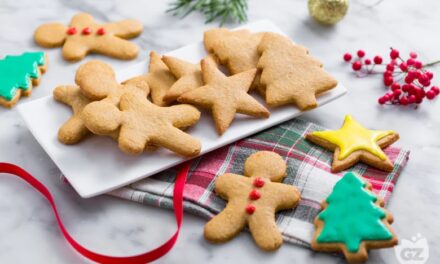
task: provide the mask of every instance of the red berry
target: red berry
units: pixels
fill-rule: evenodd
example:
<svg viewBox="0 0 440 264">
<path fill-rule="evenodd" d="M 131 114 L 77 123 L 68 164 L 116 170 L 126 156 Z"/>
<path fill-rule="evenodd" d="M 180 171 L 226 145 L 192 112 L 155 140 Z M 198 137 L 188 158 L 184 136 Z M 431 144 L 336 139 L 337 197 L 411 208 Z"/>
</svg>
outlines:
<svg viewBox="0 0 440 264">
<path fill-rule="evenodd" d="M 253 180 L 253 185 L 258 188 L 260 188 L 264 186 L 265 182 L 263 178 L 255 178 L 254 182 Z"/>
<path fill-rule="evenodd" d="M 430 80 L 434 77 L 433 73 L 429 71 L 426 71 L 425 74 L 428 78 Z"/>
<path fill-rule="evenodd" d="M 399 101 L 400 104 L 403 105 L 407 105 L 409 102 L 408 98 L 406 96 L 402 96 Z"/>
<path fill-rule="evenodd" d="M 400 84 L 396 82 L 391 85 L 391 90 L 395 91 L 396 90 L 401 88 Z"/>
<path fill-rule="evenodd" d="M 397 89 L 393 91 L 393 94 L 395 98 L 397 98 L 401 95 L 402 91 L 403 90 Z"/>
<path fill-rule="evenodd" d="M 256 206 L 252 204 L 248 204 L 250 205 L 247 205 L 245 209 L 246 213 L 251 214 L 253 214 L 255 212 L 256 208 Z"/>
<path fill-rule="evenodd" d="M 375 56 L 374 59 L 374 63 L 376 64 L 380 64 L 384 61 L 383 60 L 381 56 Z"/>
<path fill-rule="evenodd" d="M 392 95 L 391 97 L 390 94 L 386 93 L 388 94 L 386 94 L 382 96 L 383 100 L 387 101 L 391 100 Z"/>
<path fill-rule="evenodd" d="M 436 95 L 440 94 L 440 90 L 439 87 L 435 86 L 434 86 L 430 89 L 433 90 L 436 94 Z"/>
<path fill-rule="evenodd" d="M 390 53 L 390 57 L 391 59 L 395 59 L 399 57 L 399 51 L 395 49 L 392 49 Z"/>
<path fill-rule="evenodd" d="M 249 194 L 249 199 L 253 200 L 257 200 L 261 197 L 261 193 L 257 190 L 256 189 L 252 190 Z"/>
<path fill-rule="evenodd" d="M 413 58 L 411 58 L 406 61 L 407 65 L 413 65 L 415 61 Z"/>
<path fill-rule="evenodd" d="M 389 71 L 393 72 L 394 70 L 394 65 L 391 63 L 389 63 L 388 65 L 387 63 L 386 70 Z"/>
<path fill-rule="evenodd" d="M 414 67 L 417 69 L 420 69 L 424 66 L 423 65 L 420 61 L 415 61 L 414 63 Z"/>
<path fill-rule="evenodd" d="M 371 64 L 371 60 L 369 59 L 365 59 L 365 63 L 366 65 L 370 65 Z"/>
<path fill-rule="evenodd" d="M 407 92 L 410 90 L 410 85 L 406 84 L 405 84 L 403 85 L 402 86 L 402 91 Z"/>
<path fill-rule="evenodd" d="M 102 27 L 98 29 L 97 32 L 98 35 L 104 35 L 106 32 L 104 28 Z"/>
<path fill-rule="evenodd" d="M 432 89 L 430 90 L 426 93 L 426 97 L 430 100 L 434 99 L 436 95 L 435 91 L 433 91 Z"/>
<path fill-rule="evenodd" d="M 411 58 L 416 59 L 418 55 L 416 55 L 418 54 L 414 52 L 410 52 L 410 54 L 409 54 Z"/>
<path fill-rule="evenodd" d="M 423 85 L 428 81 L 429 81 L 428 75 L 427 77 L 425 74 L 421 74 L 418 78 L 419 82 Z"/>
<path fill-rule="evenodd" d="M 362 66 L 361 62 L 359 61 L 355 61 L 352 65 L 352 69 L 355 71 L 357 71 L 361 70 Z"/>
<path fill-rule="evenodd" d="M 385 86 L 389 86 L 393 84 L 394 80 L 393 77 L 388 76 L 384 78 L 384 84 Z"/>
<path fill-rule="evenodd" d="M 414 95 L 410 95 L 408 98 L 408 103 L 411 104 L 416 102 L 416 96 Z"/>
<path fill-rule="evenodd" d="M 392 77 L 393 73 L 393 72 L 386 70 L 388 71 L 385 71 L 383 75 L 384 77 L 384 78 L 388 76 L 391 77 Z"/>
<path fill-rule="evenodd" d="M 365 51 L 361 50 L 358 50 L 357 53 L 358 57 L 362 58 L 363 57 L 365 56 Z"/>
<path fill-rule="evenodd" d="M 343 57 L 344 61 L 349 62 L 351 61 L 352 57 L 353 56 L 349 53 L 345 53 Z"/>
<path fill-rule="evenodd" d="M 380 97 L 378 100 L 378 103 L 382 105 L 386 103 L 386 101 L 384 97 Z"/>
<path fill-rule="evenodd" d="M 89 35 L 91 32 L 92 34 L 92 32 L 91 28 L 87 27 L 85 27 L 84 29 L 83 27 L 82 34 L 85 35 Z"/>
<path fill-rule="evenodd" d="M 68 35 L 73 35 L 77 33 L 77 31 L 75 27 L 72 27 L 68 29 L 67 32 Z"/>
<path fill-rule="evenodd" d="M 414 78 L 410 75 L 408 74 L 405 78 L 405 80 L 404 78 L 405 83 L 409 84 L 413 82 L 414 80 Z"/>
<path fill-rule="evenodd" d="M 399 66 L 402 71 L 405 72 L 408 70 L 408 67 L 406 63 L 404 62 L 402 62 Z"/>
</svg>

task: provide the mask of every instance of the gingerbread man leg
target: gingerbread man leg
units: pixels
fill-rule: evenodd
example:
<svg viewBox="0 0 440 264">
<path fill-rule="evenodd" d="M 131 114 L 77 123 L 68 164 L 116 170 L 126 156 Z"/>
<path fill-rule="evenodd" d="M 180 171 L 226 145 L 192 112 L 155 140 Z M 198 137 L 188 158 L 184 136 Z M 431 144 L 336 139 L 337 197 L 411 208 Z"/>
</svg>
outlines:
<svg viewBox="0 0 440 264">
<path fill-rule="evenodd" d="M 206 239 L 212 242 L 217 243 L 225 242 L 231 239 L 237 235 L 246 225 L 246 213 L 244 209 L 243 210 L 243 205 L 238 203 L 236 204 L 229 202 L 225 209 L 206 224 L 204 230 L 204 235 Z"/>
<path fill-rule="evenodd" d="M 136 45 L 124 39 L 119 38 L 111 36 L 103 37 L 107 39 L 101 43 L 96 43 L 95 47 L 91 48 L 91 51 L 115 58 L 129 60 L 134 58 L 138 55 L 139 49 Z"/>
<path fill-rule="evenodd" d="M 275 213 L 272 208 L 263 208 L 259 207 L 253 215 L 249 217 L 248 221 L 248 225 L 252 235 L 257 245 L 264 250 L 270 251 L 278 249 L 283 243 L 283 239 L 281 234 L 276 224 L 274 215 Z"/>
<path fill-rule="evenodd" d="M 119 140 L 119 148 L 126 153 L 131 154 L 138 154 L 142 153 L 145 149 L 146 144 L 148 140 L 143 134 L 134 129 L 129 127 L 123 126 L 120 131 Z"/>
</svg>

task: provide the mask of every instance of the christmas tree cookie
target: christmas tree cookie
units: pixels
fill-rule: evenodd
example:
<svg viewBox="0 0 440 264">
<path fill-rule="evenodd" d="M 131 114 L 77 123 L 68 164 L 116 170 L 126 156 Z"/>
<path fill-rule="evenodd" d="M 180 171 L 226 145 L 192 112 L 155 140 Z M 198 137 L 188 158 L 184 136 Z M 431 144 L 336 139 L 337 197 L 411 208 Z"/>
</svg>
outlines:
<svg viewBox="0 0 440 264">
<path fill-rule="evenodd" d="M 316 96 L 337 86 L 337 81 L 328 73 L 322 68 L 322 64 L 317 60 L 308 54 L 307 49 L 301 46 L 295 44 L 288 38 L 279 34 L 273 33 L 266 33 L 262 39 L 258 47 L 258 51 L 261 55 L 257 67 L 261 70 L 260 85 L 258 90 L 263 94 L 268 105 L 274 107 L 289 104 L 294 104 L 302 111 L 317 107 Z"/>
<path fill-rule="evenodd" d="M 26 52 L 21 55 L 14 56 L 8 55 L 0 61 L 0 105 L 10 108 L 16 104 L 21 96 L 21 95 L 28 96 L 32 93 L 32 86 L 39 85 L 41 74 L 45 72 L 47 68 L 47 58 L 44 52 Z"/>
<path fill-rule="evenodd" d="M 313 238 L 311 245 L 314 250 L 329 252 L 342 252 L 349 263 L 356 263 L 368 261 L 368 250 L 373 249 L 392 247 L 396 245 L 398 241 L 396 236 L 390 225 L 393 221 L 392 215 L 383 208 L 384 202 L 371 191 L 371 185 L 353 173 L 351 172 L 345 174 L 343 178 L 337 182 L 328 198 L 322 202 L 322 212 L 316 217 L 315 222 L 316 231 Z"/>
<path fill-rule="evenodd" d="M 77 61 L 82 59 L 89 53 L 97 53 L 120 59 L 134 59 L 138 53 L 138 47 L 134 44 L 126 40 L 138 36 L 142 31 L 143 26 L 138 20 L 128 19 L 116 22 L 101 24 L 96 23 L 91 15 L 84 13 L 79 13 L 73 17 L 68 27 L 60 23 L 49 23 L 39 26 L 34 33 L 35 42 L 40 46 L 48 48 L 63 46 L 62 53 L 65 60 L 72 61 Z"/>
<path fill-rule="evenodd" d="M 226 242 L 239 234 L 247 225 L 256 243 L 261 249 L 269 251 L 274 250 L 280 247 L 283 241 L 281 234 L 277 227 L 275 219 L 275 213 L 281 210 L 290 209 L 296 207 L 300 200 L 300 193 L 295 186 L 280 183 L 286 175 L 286 163 L 279 155 L 273 152 L 265 151 L 261 151 L 253 154 L 247 159 L 244 165 L 244 176 L 230 173 L 219 176 L 215 184 L 215 189 L 217 194 L 228 201 L 225 209 L 207 223 L 204 230 L 204 235 L 207 240 L 215 243 Z"/>
<path fill-rule="evenodd" d="M 374 130 L 369 130 L 363 127 L 348 114 L 341 129 L 337 130 L 317 131 L 307 134 L 306 138 L 314 143 L 330 150 L 334 151 L 332 167 L 332 172 L 339 172 L 352 166 L 361 161 L 376 168 L 386 171 L 392 171 L 394 166 L 386 154 L 382 150 L 390 145 L 399 139 L 399 135 L 395 132 L 391 130 L 384 131 Z"/>
</svg>

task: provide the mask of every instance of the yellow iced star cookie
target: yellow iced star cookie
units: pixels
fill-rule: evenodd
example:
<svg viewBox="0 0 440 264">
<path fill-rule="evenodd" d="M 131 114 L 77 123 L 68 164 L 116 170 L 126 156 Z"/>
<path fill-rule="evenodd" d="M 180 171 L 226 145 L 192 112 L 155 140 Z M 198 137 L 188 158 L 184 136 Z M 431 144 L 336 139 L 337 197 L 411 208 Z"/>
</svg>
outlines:
<svg viewBox="0 0 440 264">
<path fill-rule="evenodd" d="M 393 164 L 382 150 L 399 139 L 399 135 L 395 132 L 391 130 L 384 131 L 376 130 L 368 130 L 361 125 L 349 115 L 346 115 L 343 126 L 339 130 L 317 131 L 308 134 L 306 138 L 314 143 L 330 150 L 334 150 L 334 156 L 332 166 L 332 171 L 336 173 L 352 166 L 358 162 L 361 161 L 369 165 L 385 171 L 391 171 L 393 168 Z"/>
</svg>

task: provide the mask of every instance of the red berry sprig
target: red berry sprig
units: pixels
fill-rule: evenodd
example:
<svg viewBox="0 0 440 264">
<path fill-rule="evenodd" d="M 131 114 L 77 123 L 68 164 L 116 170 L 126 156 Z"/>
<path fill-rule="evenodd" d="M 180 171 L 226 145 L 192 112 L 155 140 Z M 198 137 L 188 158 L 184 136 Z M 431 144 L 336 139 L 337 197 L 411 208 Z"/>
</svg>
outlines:
<svg viewBox="0 0 440 264">
<path fill-rule="evenodd" d="M 424 64 L 417 59 L 417 53 L 411 52 L 408 59 L 403 59 L 397 49 L 392 48 L 389 54 L 390 62 L 384 63 L 382 57 L 378 55 L 371 59 L 365 57 L 366 53 L 362 50 L 358 50 L 356 59 L 349 53 L 345 53 L 343 57 L 344 61 L 351 64 L 353 70 L 358 77 L 364 77 L 370 74 L 374 74 L 378 73 L 383 74 L 383 84 L 390 90 L 378 99 L 378 104 L 401 105 L 421 104 L 425 98 L 431 100 L 437 97 L 440 93 L 440 89 L 436 86 L 431 86 L 431 82 L 435 74 L 425 69 L 440 62 L 438 61 L 428 64 Z M 380 66 L 385 66 L 384 70 L 378 72 L 373 70 Z"/>
</svg>

